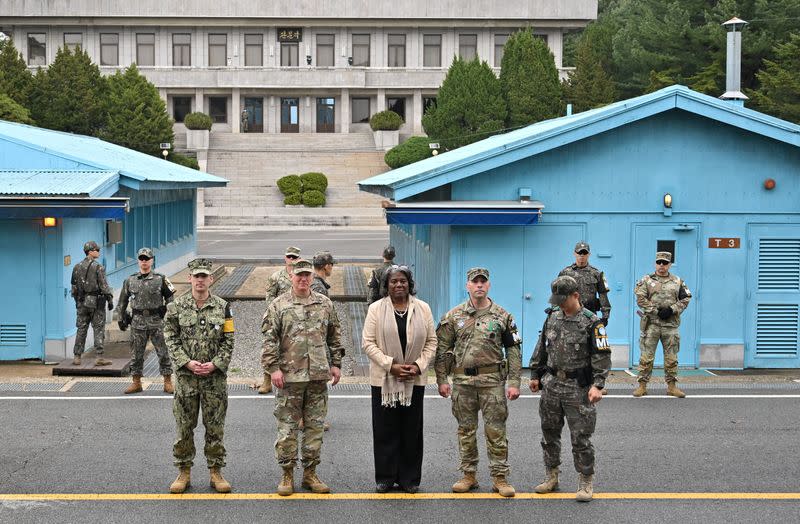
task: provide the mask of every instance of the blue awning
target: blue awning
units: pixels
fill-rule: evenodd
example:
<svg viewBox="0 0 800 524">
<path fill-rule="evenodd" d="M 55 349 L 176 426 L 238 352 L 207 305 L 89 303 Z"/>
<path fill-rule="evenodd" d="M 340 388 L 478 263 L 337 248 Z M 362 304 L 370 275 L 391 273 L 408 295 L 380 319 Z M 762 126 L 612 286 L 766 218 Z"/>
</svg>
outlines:
<svg viewBox="0 0 800 524">
<path fill-rule="evenodd" d="M 47 217 L 64 218 L 90 218 L 123 219 L 128 209 L 129 198 L 109 198 L 73 198 L 23 197 L 21 198 L 0 198 L 0 218 L 11 219 L 35 219 Z"/>
<path fill-rule="evenodd" d="M 542 203 L 535 201 L 522 202 L 466 201 L 448 201 L 450 202 L 400 203 L 386 208 L 387 224 L 443 225 L 506 226 L 523 226 L 537 224 L 543 207 Z"/>
</svg>

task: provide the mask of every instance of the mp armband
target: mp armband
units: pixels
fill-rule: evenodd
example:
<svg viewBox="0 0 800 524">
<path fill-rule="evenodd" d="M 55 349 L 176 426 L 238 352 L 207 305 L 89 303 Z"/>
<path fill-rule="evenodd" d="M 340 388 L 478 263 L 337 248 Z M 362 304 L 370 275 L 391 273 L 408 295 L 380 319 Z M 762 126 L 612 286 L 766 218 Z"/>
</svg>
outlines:
<svg viewBox="0 0 800 524">
<path fill-rule="evenodd" d="M 593 349 L 600 352 L 611 351 L 605 327 L 601 321 L 597 321 L 592 328 L 592 335 Z"/>
</svg>

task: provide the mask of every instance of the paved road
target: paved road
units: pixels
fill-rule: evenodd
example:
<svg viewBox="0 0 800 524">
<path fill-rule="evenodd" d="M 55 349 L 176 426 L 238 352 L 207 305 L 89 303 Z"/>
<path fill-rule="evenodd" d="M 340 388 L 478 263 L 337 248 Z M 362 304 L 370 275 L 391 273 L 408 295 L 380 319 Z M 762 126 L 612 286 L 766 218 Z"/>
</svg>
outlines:
<svg viewBox="0 0 800 524">
<path fill-rule="evenodd" d="M 363 396 L 330 398 L 332 430 L 326 434 L 320 475 L 333 487 L 336 499 L 271 499 L 279 474 L 271 451 L 275 429 L 271 398 L 246 395 L 230 398 L 226 439 L 229 455 L 225 474 L 242 500 L 176 499 L 135 500 L 139 497 L 162 497 L 176 472 L 171 465 L 171 444 L 174 437 L 170 400 L 164 396 L 125 398 L 78 397 L 55 394 L 20 398 L 22 394 L 7 393 L 0 400 L 0 425 L 3 429 L 3 452 L 0 456 L 0 522 L 121 522 L 150 521 L 193 522 L 204 521 L 249 522 L 262 521 L 449 522 L 457 519 L 462 522 L 564 521 L 573 518 L 581 522 L 726 522 L 756 519 L 762 522 L 797 522 L 800 426 L 800 406 L 798 390 L 760 390 L 751 397 L 741 396 L 748 391 L 707 390 L 714 398 L 702 398 L 701 390 L 685 400 L 662 398 L 633 399 L 627 395 L 614 395 L 602 401 L 595 445 L 598 451 L 597 495 L 611 497 L 580 505 L 571 499 L 576 484 L 567 443 L 564 452 L 563 499 L 519 498 L 513 500 L 453 498 L 447 491 L 457 475 L 455 429 L 449 401 L 435 398 L 426 399 L 426 450 L 422 494 L 415 498 L 382 499 L 373 493 L 369 400 Z M 526 397 L 512 403 L 509 422 L 512 481 L 520 492 L 529 493 L 542 474 L 536 397 Z M 121 494 L 120 500 L 62 500 L 56 496 L 33 501 L 8 498 L 6 494 Z M 211 492 L 202 460 L 194 472 L 192 493 L 204 497 Z M 793 493 L 794 500 L 752 500 L 763 493 Z M 479 476 L 484 494 L 490 486 L 483 453 Z M 721 493 L 699 501 L 686 494 Z M 629 499 L 635 493 L 651 494 L 647 500 Z M 747 493 L 747 500 L 729 499 Z"/>
<path fill-rule="evenodd" d="M 289 245 L 295 245 L 301 248 L 304 256 L 312 256 L 318 250 L 329 250 L 337 257 L 347 260 L 379 260 L 382 250 L 388 242 L 389 235 L 388 228 L 378 229 L 362 229 L 340 228 L 336 229 L 285 231 L 265 230 L 244 230 L 238 231 L 204 230 L 198 231 L 198 255 L 221 259 L 264 260 L 283 260 L 284 250 Z"/>
</svg>

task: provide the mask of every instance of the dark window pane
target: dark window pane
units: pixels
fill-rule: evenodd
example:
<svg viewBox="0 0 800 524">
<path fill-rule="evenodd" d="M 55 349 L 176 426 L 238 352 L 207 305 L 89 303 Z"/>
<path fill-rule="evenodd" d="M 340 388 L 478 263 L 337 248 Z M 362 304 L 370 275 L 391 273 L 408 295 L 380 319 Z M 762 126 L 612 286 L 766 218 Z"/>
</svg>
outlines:
<svg viewBox="0 0 800 524">
<path fill-rule="evenodd" d="M 209 97 L 209 113 L 214 123 L 228 123 L 227 112 L 227 97 Z"/>
<path fill-rule="evenodd" d="M 405 120 L 406 119 L 405 106 L 406 98 L 387 98 L 387 102 L 388 110 L 395 112 Z"/>
<path fill-rule="evenodd" d="M 191 66 L 191 34 L 176 34 L 178 33 L 172 35 L 173 39 L 173 66 Z"/>
<path fill-rule="evenodd" d="M 136 35 L 137 46 L 136 55 L 137 56 L 136 61 L 137 65 L 144 66 L 154 66 L 155 46 L 155 35 L 150 33 L 140 33 Z"/>
<path fill-rule="evenodd" d="M 509 37 L 509 34 L 496 34 L 494 38 L 494 67 L 500 67 L 504 53 L 504 47 Z"/>
<path fill-rule="evenodd" d="M 115 33 L 100 33 L 100 65 L 119 65 L 119 35 Z"/>
<path fill-rule="evenodd" d="M 441 35 L 423 35 L 423 67 L 441 67 Z"/>
<path fill-rule="evenodd" d="M 406 63 L 406 35 L 402 34 L 390 34 L 388 37 L 388 67 L 405 67 Z"/>
<path fill-rule="evenodd" d="M 335 62 L 335 36 L 332 34 L 317 34 L 316 39 L 317 47 L 316 51 L 317 55 L 317 67 L 333 67 Z"/>
<path fill-rule="evenodd" d="M 183 122 L 186 115 L 191 112 L 191 107 L 192 97 L 187 96 L 185 97 L 173 97 L 173 117 L 176 122 Z"/>
<path fill-rule="evenodd" d="M 208 52 L 209 54 L 208 63 L 210 67 L 222 67 L 227 65 L 227 34 L 208 34 Z"/>
<path fill-rule="evenodd" d="M 352 123 L 368 123 L 370 116 L 370 98 L 352 98 L 351 102 L 352 108 L 351 112 L 352 120 L 351 118 Z"/>
<path fill-rule="evenodd" d="M 672 260 L 674 264 L 676 261 L 676 251 L 675 253 L 676 241 L 674 240 L 657 240 L 656 252 L 668 252 L 672 254 Z"/>
<path fill-rule="evenodd" d="M 46 65 L 46 33 L 29 33 L 27 37 L 28 39 L 28 65 Z"/>
<path fill-rule="evenodd" d="M 68 48 L 72 51 L 75 51 L 77 47 L 83 47 L 82 37 L 82 33 L 64 33 L 64 47 Z"/>
<path fill-rule="evenodd" d="M 463 34 L 459 36 L 459 56 L 465 60 L 471 60 L 475 58 L 477 54 L 477 35 L 471 34 Z"/>
<path fill-rule="evenodd" d="M 245 66 L 263 66 L 263 34 L 245 34 Z"/>
<path fill-rule="evenodd" d="M 281 66 L 297 67 L 299 64 L 299 47 L 298 43 L 291 43 L 283 42 L 280 44 L 281 50 Z"/>
<path fill-rule="evenodd" d="M 370 34 L 352 34 L 352 50 L 353 66 L 366 67 L 370 65 Z"/>
<path fill-rule="evenodd" d="M 423 97 L 423 113 L 427 113 L 428 110 L 436 107 L 437 99 L 436 97 Z"/>
</svg>

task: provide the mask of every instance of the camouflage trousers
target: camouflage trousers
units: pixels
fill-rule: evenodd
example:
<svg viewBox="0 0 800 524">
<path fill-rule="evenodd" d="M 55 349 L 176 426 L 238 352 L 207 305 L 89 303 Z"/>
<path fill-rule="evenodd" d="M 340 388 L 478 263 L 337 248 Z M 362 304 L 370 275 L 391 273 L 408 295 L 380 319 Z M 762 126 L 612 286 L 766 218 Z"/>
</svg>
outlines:
<svg viewBox="0 0 800 524">
<path fill-rule="evenodd" d="M 203 422 L 205 429 L 205 444 L 204 451 L 209 468 L 225 466 L 226 451 L 223 443 L 224 429 L 228 400 L 226 377 L 217 371 L 210 376 L 204 377 L 182 374 L 177 374 L 173 406 L 173 413 L 176 421 L 177 437 L 173 447 L 174 463 L 176 467 L 192 467 L 195 454 L 194 431 L 198 422 L 198 415 L 201 409 Z"/>
<path fill-rule="evenodd" d="M 679 328 L 675 326 L 663 326 L 651 321 L 640 334 L 639 346 L 640 350 L 640 356 L 638 382 L 647 383 L 651 377 L 656 351 L 659 341 L 661 342 L 664 354 L 664 363 L 665 381 L 668 383 L 677 381 L 678 363 L 678 354 L 680 346 L 680 339 Z"/>
<path fill-rule="evenodd" d="M 580 387 L 574 379 L 560 380 L 548 374 L 543 378 L 543 387 L 539 405 L 539 411 L 542 432 L 541 445 L 546 468 L 557 468 L 561 462 L 561 438 L 565 417 L 569 428 L 570 433 L 574 466 L 577 472 L 587 475 L 594 473 L 595 455 L 593 446 L 590 440 L 596 425 L 596 407 L 588 401 L 588 387 Z"/>
<path fill-rule="evenodd" d="M 323 425 L 327 414 L 328 394 L 327 381 L 322 380 L 303 382 L 287 382 L 282 389 L 276 390 L 274 414 L 277 424 L 277 435 L 275 443 L 275 454 L 278 464 L 284 469 L 293 469 L 297 463 L 299 423 L 303 421 L 302 444 L 300 452 L 303 468 L 313 467 L 319 464 L 324 430 Z"/>
<path fill-rule="evenodd" d="M 77 317 L 76 324 L 77 330 L 73 352 L 75 356 L 79 356 L 83 354 L 85 347 L 89 326 L 91 325 L 93 329 L 94 339 L 94 350 L 97 355 L 102 355 L 104 351 L 105 327 L 105 300 L 98 302 L 98 307 L 93 310 L 82 307 L 77 307 Z"/>
<path fill-rule="evenodd" d="M 479 410 L 483 415 L 484 426 L 490 473 L 494 476 L 507 476 L 509 472 L 508 457 L 508 445 L 506 431 L 506 423 L 508 412 L 504 385 L 488 386 L 476 386 L 454 383 L 452 393 L 452 412 L 458 423 L 458 437 L 460 460 L 460 471 L 476 473 L 478 462 L 477 434 Z"/>
<path fill-rule="evenodd" d="M 143 375 L 143 364 L 147 341 L 151 340 L 159 359 L 160 375 L 168 375 L 172 373 L 172 368 L 162 329 L 149 327 L 145 329 L 132 328 L 131 355 L 131 359 L 130 370 L 132 375 Z"/>
</svg>

